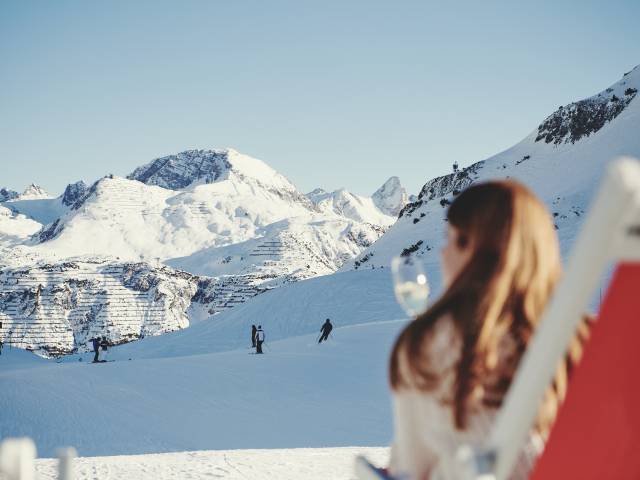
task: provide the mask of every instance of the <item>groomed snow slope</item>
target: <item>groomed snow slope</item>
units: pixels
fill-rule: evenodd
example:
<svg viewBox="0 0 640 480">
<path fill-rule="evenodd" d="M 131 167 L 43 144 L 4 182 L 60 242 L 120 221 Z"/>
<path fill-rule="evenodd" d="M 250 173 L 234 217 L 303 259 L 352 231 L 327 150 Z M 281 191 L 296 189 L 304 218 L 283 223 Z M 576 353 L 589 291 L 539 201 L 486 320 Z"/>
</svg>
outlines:
<svg viewBox="0 0 640 480">
<path fill-rule="evenodd" d="M 403 318 L 404 314 L 394 299 L 389 269 L 380 269 L 373 271 L 352 271 L 300 281 L 265 293 L 218 315 L 208 321 L 197 323 L 186 329 L 120 346 L 112 350 L 111 358 L 118 359 L 162 358 L 225 351 L 246 346 L 250 343 L 251 324 L 262 325 L 266 333 L 267 342 L 318 332 L 325 319 L 330 318 L 335 327 L 384 321 L 396 318 Z M 77 361 L 76 355 L 62 361 Z"/>
<path fill-rule="evenodd" d="M 132 454 L 211 449 L 371 446 L 388 445 L 392 433 L 386 372 L 388 355 L 393 341 L 404 320 L 336 328 L 329 343 L 318 345 L 315 334 L 277 341 L 266 340 L 266 355 L 254 355 L 246 348 L 225 352 L 179 357 L 125 360 L 93 365 L 87 361 L 59 364 L 52 362 L 26 369 L 11 365 L 1 369 L 0 430 L 3 436 L 30 436 L 35 440 L 41 457 L 53 456 L 58 446 L 75 445 L 82 456 Z M 4 350 L 1 362 L 16 352 Z"/>
<path fill-rule="evenodd" d="M 93 480 L 130 479 L 145 480 L 206 479 L 215 478 L 227 480 L 272 480 L 316 480 L 320 479 L 343 480 L 353 480 L 353 463 L 356 455 L 365 455 L 372 461 L 379 465 L 388 465 L 389 448 L 372 448 L 352 447 L 348 448 L 287 449 L 211 451 L 202 451 L 128 456 L 80 458 L 74 462 L 75 478 L 79 480 Z M 43 459 L 37 461 L 36 468 L 40 479 L 57 479 L 57 460 Z"/>
<path fill-rule="evenodd" d="M 13 247 L 27 241 L 29 237 L 37 232 L 41 228 L 41 224 L 33 220 L 28 218 L 24 214 L 19 214 L 0 204 L 0 249 Z"/>
</svg>

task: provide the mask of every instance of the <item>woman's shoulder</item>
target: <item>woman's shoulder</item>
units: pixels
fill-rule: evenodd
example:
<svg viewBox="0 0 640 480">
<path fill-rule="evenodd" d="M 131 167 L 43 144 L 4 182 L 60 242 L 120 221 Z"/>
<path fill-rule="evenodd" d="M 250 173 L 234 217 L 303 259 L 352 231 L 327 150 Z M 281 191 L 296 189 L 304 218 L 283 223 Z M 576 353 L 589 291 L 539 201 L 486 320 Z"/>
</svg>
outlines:
<svg viewBox="0 0 640 480">
<path fill-rule="evenodd" d="M 417 383 L 411 365 L 418 365 L 421 371 L 428 372 L 428 376 L 433 378 L 439 384 L 454 373 L 455 367 L 461 355 L 462 341 L 460 334 L 451 315 L 445 314 L 440 316 L 424 334 L 421 339 L 417 355 L 412 356 L 409 351 L 407 341 L 399 351 L 399 369 L 402 377 L 408 385 L 422 389 Z"/>
<path fill-rule="evenodd" d="M 422 344 L 426 354 L 441 356 L 448 356 L 452 354 L 459 354 L 459 350 L 462 344 L 460 333 L 456 326 L 454 318 L 451 314 L 447 313 L 438 317 L 433 326 L 425 337 L 425 342 Z"/>
<path fill-rule="evenodd" d="M 421 355 L 421 361 L 427 363 L 430 370 L 439 375 L 443 375 L 451 372 L 458 362 L 461 355 L 462 343 L 462 339 L 459 331 L 456 326 L 454 319 L 450 314 L 443 314 L 434 323 L 422 342 Z"/>
</svg>

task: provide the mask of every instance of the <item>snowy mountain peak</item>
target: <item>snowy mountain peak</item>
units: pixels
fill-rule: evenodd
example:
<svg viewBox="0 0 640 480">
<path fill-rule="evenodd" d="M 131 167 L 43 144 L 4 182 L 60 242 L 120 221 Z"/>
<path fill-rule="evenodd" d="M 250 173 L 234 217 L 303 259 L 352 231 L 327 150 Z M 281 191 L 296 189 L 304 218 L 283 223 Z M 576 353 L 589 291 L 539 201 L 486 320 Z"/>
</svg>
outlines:
<svg viewBox="0 0 640 480">
<path fill-rule="evenodd" d="M 213 149 L 211 150 L 189 150 L 173 155 L 158 158 L 143 166 L 137 168 L 126 178 L 139 181 L 146 184 L 159 186 L 171 190 L 180 190 L 185 189 L 193 185 L 213 183 L 228 179 L 233 176 L 241 180 L 251 179 L 266 187 L 285 190 L 290 192 L 297 190 L 288 180 L 262 161 L 242 154 L 232 149 Z"/>
<path fill-rule="evenodd" d="M 72 206 L 86 194 L 88 186 L 82 181 L 77 182 L 72 184 L 67 185 L 64 192 L 62 197 L 62 201 L 63 205 L 68 206 Z"/>
<path fill-rule="evenodd" d="M 376 206 L 385 214 L 397 217 L 402 209 L 408 201 L 408 196 L 406 190 L 401 186 L 400 180 L 397 176 L 393 176 L 386 181 L 373 195 L 372 198 Z"/>
<path fill-rule="evenodd" d="M 51 198 L 51 195 L 46 192 L 43 188 L 33 183 L 28 186 L 25 189 L 19 197 L 21 199 L 38 199 Z"/>
</svg>

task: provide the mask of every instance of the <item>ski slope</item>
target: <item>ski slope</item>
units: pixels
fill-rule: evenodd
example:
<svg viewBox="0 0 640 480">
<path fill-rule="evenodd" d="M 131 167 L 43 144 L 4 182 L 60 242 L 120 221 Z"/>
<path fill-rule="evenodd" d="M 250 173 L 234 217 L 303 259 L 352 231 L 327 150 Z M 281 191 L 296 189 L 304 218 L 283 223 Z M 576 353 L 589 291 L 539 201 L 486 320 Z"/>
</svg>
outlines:
<svg viewBox="0 0 640 480">
<path fill-rule="evenodd" d="M 158 480 L 182 478 L 215 478 L 227 480 L 258 480 L 267 479 L 290 480 L 312 480 L 321 479 L 342 480 L 353 479 L 353 460 L 356 455 L 365 455 L 379 466 L 388 464 L 389 448 L 376 448 L 348 447 L 342 448 L 246 450 L 214 451 L 201 451 L 131 456 L 97 457 L 80 458 L 74 461 L 75 478 L 79 480 L 104 480 L 119 479 Z M 41 459 L 36 462 L 36 468 L 40 479 L 57 479 L 57 461 L 52 459 Z"/>
<path fill-rule="evenodd" d="M 212 318 L 195 324 L 185 329 L 123 345 L 112 350 L 111 357 L 120 360 L 147 358 L 161 358 L 199 354 L 232 350 L 246 346 L 250 341 L 251 325 L 262 325 L 266 333 L 267 342 L 289 338 L 318 332 L 326 318 L 330 318 L 335 327 L 385 321 L 396 318 L 403 318 L 404 314 L 394 299 L 390 269 L 377 270 L 347 272 L 300 281 L 269 291 Z M 62 361 L 77 361 L 78 356 L 70 356 Z"/>
<path fill-rule="evenodd" d="M 158 358 L 135 358 L 99 364 L 88 363 L 89 355 L 72 363 L 38 360 L 41 364 L 24 367 L 11 357 L 25 352 L 5 350 L 1 358 L 0 432 L 5 436 L 30 436 L 35 440 L 40 456 L 53 457 L 57 446 L 75 445 L 81 456 L 138 454 L 196 450 L 366 446 L 388 446 L 392 430 L 386 372 L 388 355 L 393 341 L 406 321 L 396 320 L 335 328 L 329 342 L 318 345 L 316 333 L 272 342 L 267 329 L 266 355 L 255 355 L 246 347 L 228 351 Z M 181 346 L 189 340 L 182 337 Z"/>
</svg>

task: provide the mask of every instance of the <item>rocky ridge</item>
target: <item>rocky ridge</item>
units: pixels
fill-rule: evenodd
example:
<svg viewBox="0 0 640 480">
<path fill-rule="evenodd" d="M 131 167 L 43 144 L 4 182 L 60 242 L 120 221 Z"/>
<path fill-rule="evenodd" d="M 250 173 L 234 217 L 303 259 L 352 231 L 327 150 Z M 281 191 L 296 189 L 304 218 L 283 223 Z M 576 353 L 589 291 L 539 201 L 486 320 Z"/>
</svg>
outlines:
<svg viewBox="0 0 640 480">
<path fill-rule="evenodd" d="M 56 356 L 90 349 L 90 339 L 99 336 L 106 336 L 111 345 L 123 343 L 149 335 L 156 335 L 186 327 L 189 323 L 187 312 L 192 297 L 196 296 L 198 281 L 196 277 L 161 266 L 154 266 L 144 263 L 119 263 L 108 260 L 85 260 L 67 261 L 55 264 L 42 263 L 24 267 L 5 267 L 0 270 L 0 320 L 2 324 L 2 340 L 6 346 L 28 349 L 44 356 Z"/>
</svg>

